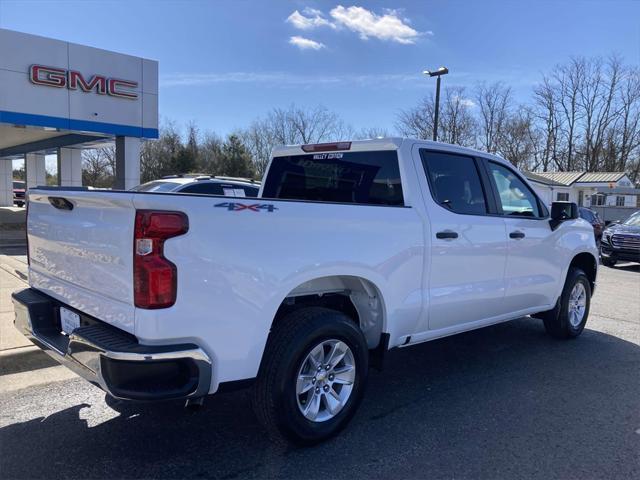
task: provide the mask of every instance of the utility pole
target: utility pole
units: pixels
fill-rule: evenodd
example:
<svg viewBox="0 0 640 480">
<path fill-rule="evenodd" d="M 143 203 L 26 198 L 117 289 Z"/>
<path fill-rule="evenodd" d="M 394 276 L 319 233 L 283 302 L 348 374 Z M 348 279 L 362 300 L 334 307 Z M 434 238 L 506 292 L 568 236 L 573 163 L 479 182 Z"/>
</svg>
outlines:
<svg viewBox="0 0 640 480">
<path fill-rule="evenodd" d="M 449 69 L 445 67 L 441 67 L 434 71 L 426 70 L 422 73 L 431 77 L 436 77 L 436 86 L 435 109 L 434 115 L 433 136 L 433 141 L 437 141 L 437 136 L 439 113 L 440 89 L 441 80 L 441 76 L 449 73 Z"/>
</svg>

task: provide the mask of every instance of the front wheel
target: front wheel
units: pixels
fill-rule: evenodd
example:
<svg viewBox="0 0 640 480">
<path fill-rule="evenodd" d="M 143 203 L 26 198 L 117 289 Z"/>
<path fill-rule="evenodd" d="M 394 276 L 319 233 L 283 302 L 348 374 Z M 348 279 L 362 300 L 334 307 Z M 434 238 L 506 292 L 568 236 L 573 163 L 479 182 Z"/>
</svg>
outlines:
<svg viewBox="0 0 640 480">
<path fill-rule="evenodd" d="M 580 268 L 570 267 L 563 291 L 557 306 L 552 310 L 541 315 L 543 319 L 545 328 L 547 333 L 555 337 L 564 339 L 577 337 L 581 334 L 586 324 L 590 308 L 591 290 L 591 285 L 585 273 Z"/>
<path fill-rule="evenodd" d="M 340 312 L 318 307 L 312 307 L 295 311 L 277 323 L 270 335 L 253 393 L 254 409 L 259 420 L 276 439 L 285 439 L 298 444 L 307 445 L 317 443 L 338 433 L 353 416 L 363 395 L 368 371 L 368 353 L 366 341 L 358 325 L 348 317 Z"/>
<path fill-rule="evenodd" d="M 610 267 L 614 267 L 616 264 L 617 263 L 616 260 L 610 257 L 605 256 L 601 255 L 601 261 L 604 266 Z"/>
</svg>

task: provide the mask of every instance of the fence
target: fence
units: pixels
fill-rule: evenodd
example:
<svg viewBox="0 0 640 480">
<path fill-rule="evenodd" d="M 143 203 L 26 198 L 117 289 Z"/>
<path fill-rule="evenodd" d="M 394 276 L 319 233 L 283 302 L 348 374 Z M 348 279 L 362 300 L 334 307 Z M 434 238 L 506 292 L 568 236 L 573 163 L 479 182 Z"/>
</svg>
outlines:
<svg viewBox="0 0 640 480">
<path fill-rule="evenodd" d="M 623 221 L 627 218 L 633 213 L 640 209 L 637 207 L 628 207 L 606 206 L 591 206 L 590 209 L 598 213 L 601 219 L 607 224 L 608 224 L 614 221 Z"/>
</svg>

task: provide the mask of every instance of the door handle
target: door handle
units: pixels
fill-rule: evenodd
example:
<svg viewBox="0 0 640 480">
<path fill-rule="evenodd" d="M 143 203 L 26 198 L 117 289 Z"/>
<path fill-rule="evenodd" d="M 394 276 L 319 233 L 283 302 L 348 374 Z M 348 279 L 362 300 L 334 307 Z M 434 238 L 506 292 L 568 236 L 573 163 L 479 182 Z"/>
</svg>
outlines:
<svg viewBox="0 0 640 480">
<path fill-rule="evenodd" d="M 458 233 L 453 231 L 447 230 L 446 231 L 438 232 L 436 234 L 436 238 L 441 239 L 454 239 L 458 238 Z"/>
<path fill-rule="evenodd" d="M 525 238 L 525 233 L 524 233 L 520 231 L 514 231 L 509 234 L 509 237 L 513 239 L 520 239 Z"/>
</svg>

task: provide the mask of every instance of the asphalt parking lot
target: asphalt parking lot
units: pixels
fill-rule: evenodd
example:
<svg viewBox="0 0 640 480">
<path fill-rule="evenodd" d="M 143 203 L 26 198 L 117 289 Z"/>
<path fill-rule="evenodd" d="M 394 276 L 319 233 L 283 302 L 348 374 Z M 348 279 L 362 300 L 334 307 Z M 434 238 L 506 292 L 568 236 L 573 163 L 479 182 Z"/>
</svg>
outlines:
<svg viewBox="0 0 640 480">
<path fill-rule="evenodd" d="M 106 404 L 104 393 L 80 379 L 53 373 L 62 369 L 39 357 L 30 364 L 32 383 L 13 388 L 0 384 L 0 471 L 3 479 L 18 478 L 390 478 L 640 478 L 640 267 L 631 264 L 613 269 L 602 267 L 587 329 L 577 341 L 558 341 L 546 336 L 540 321 L 528 318 L 390 353 L 385 371 L 371 373 L 366 397 L 352 424 L 337 438 L 314 448 L 300 449 L 272 444 L 253 416 L 246 391 L 210 397 L 198 413 L 182 409 L 181 404 L 141 405 Z M 0 373 L 10 375 L 25 369 L 15 360 L 2 359 Z"/>
</svg>

